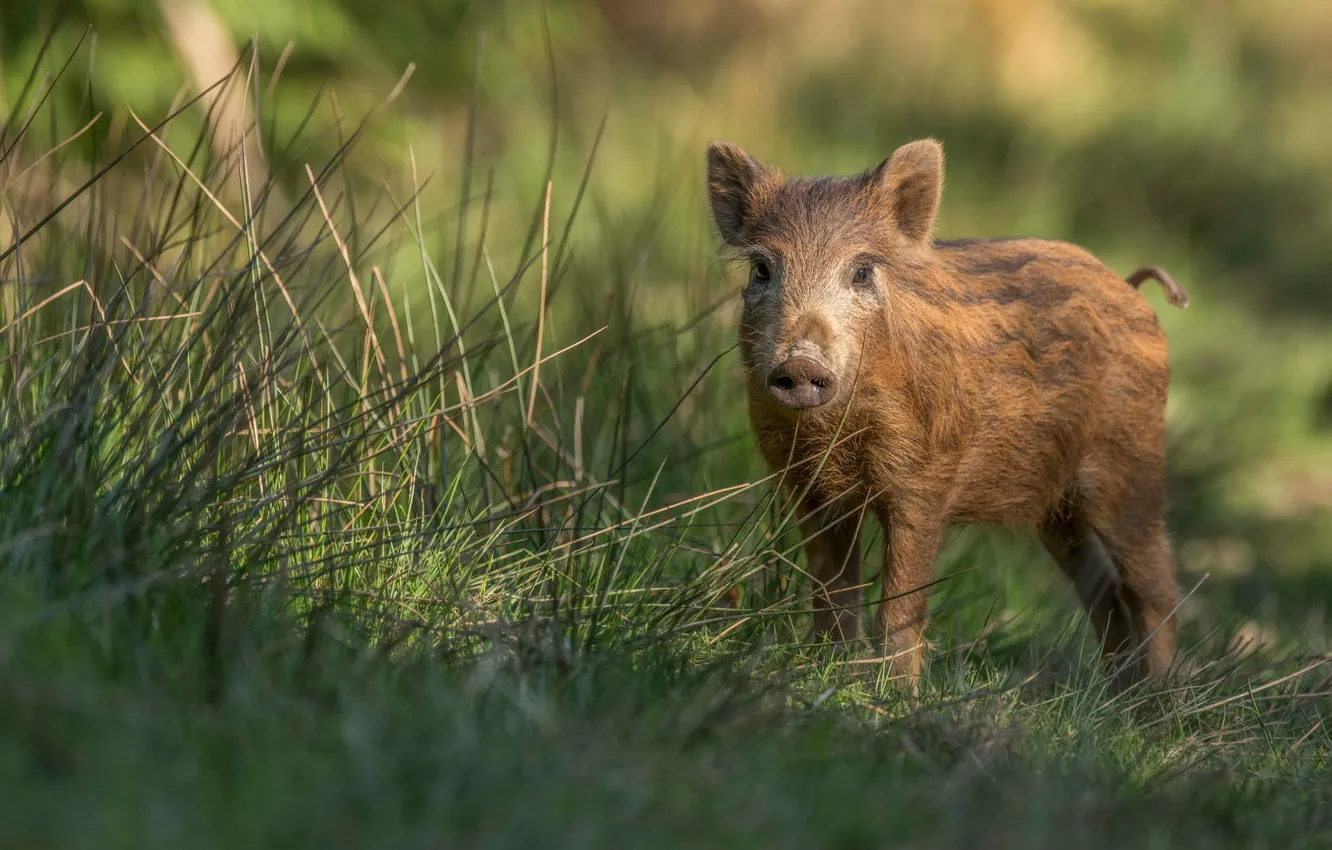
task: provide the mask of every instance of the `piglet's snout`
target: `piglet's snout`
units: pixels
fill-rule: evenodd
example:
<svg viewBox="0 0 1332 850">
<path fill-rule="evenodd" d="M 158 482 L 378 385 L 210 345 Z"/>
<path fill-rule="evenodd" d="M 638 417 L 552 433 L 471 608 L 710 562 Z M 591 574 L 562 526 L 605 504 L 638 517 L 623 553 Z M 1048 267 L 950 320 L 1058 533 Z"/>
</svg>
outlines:
<svg viewBox="0 0 1332 850">
<path fill-rule="evenodd" d="M 768 391 L 774 399 L 785 406 L 799 410 L 811 409 L 824 405 L 834 398 L 836 387 L 836 378 L 830 370 L 808 357 L 798 355 L 789 358 L 770 372 L 767 379 Z"/>
</svg>

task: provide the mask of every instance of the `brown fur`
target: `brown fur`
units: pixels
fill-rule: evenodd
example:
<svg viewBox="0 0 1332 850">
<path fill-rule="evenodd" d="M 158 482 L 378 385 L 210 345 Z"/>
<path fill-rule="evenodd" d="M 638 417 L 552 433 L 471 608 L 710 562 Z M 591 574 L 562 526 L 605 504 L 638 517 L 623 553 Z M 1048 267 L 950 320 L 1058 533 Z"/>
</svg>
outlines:
<svg viewBox="0 0 1332 850">
<path fill-rule="evenodd" d="M 1077 589 L 1110 659 L 1123 673 L 1120 683 L 1167 670 L 1174 654 L 1178 593 L 1164 521 L 1164 412 L 1169 374 L 1165 337 L 1137 285 L 1150 277 L 1162 282 L 1172 303 L 1185 307 L 1188 297 L 1163 270 L 1150 266 L 1123 280 L 1083 249 L 1061 242 L 1030 239 L 935 241 L 931 235 L 942 187 L 943 153 L 936 141 L 907 144 L 871 173 L 849 178 L 784 178 L 727 142 L 710 145 L 708 177 L 715 220 L 724 239 L 753 265 L 741 319 L 741 349 L 748 376 L 749 413 L 762 456 L 800 499 L 807 554 L 816 584 L 814 633 L 846 641 L 859 634 L 860 529 L 869 514 L 879 518 L 888 541 L 875 636 L 914 688 L 919 673 L 927 613 L 926 591 L 943 532 L 951 522 L 1032 525 Z M 767 375 L 796 356 L 825 366 L 835 382 L 834 400 L 809 410 L 783 406 L 768 390 Z"/>
</svg>

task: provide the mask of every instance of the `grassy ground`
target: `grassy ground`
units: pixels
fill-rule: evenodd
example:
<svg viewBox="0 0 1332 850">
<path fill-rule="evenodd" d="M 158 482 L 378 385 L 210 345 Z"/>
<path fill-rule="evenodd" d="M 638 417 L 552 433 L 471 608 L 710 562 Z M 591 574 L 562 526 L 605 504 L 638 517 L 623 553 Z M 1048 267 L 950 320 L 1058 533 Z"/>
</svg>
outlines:
<svg viewBox="0 0 1332 850">
<path fill-rule="evenodd" d="M 274 154 L 267 183 L 168 126 L 151 136 L 130 121 L 124 137 L 143 144 L 91 184 L 12 120 L 3 138 L 6 197 L 0 390 L 0 844 L 17 847 L 450 846 L 489 847 L 1318 847 L 1330 840 L 1327 708 L 1322 626 L 1294 616 L 1250 626 L 1252 643 L 1236 647 L 1231 585 L 1185 576 L 1190 598 L 1182 639 L 1187 668 L 1172 685 L 1109 696 L 1074 602 L 1036 545 L 1023 536 L 969 529 L 951 539 L 932 596 L 936 647 L 920 701 L 907 704 L 877 665 L 800 646 L 808 600 L 792 521 L 755 462 L 740 409 L 727 302 L 700 296 L 660 313 L 636 291 L 635 265 L 657 244 L 653 227 L 621 224 L 595 269 L 567 251 L 566 218 L 541 205 L 503 226 L 531 235 L 496 255 L 482 236 L 488 203 L 469 204 L 462 248 L 439 254 L 425 234 L 459 225 L 457 211 L 431 212 L 413 183 L 358 197 L 343 151 L 319 161 L 294 142 Z M 1185 375 L 1183 434 L 1202 434 L 1217 397 L 1189 397 Z"/>
</svg>

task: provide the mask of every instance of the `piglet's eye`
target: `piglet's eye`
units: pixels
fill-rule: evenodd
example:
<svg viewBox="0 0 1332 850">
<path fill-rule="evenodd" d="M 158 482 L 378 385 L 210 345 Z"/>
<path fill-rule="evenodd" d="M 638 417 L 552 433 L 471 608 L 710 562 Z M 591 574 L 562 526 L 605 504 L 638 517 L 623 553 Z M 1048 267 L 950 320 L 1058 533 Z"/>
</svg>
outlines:
<svg viewBox="0 0 1332 850">
<path fill-rule="evenodd" d="M 872 280 L 873 272 L 871 266 L 860 266 L 855 271 L 853 277 L 853 283 L 862 286 L 869 285 Z"/>
<path fill-rule="evenodd" d="M 753 260 L 751 273 L 753 280 L 760 282 L 765 282 L 771 279 L 771 271 L 769 266 L 765 260 Z"/>
</svg>

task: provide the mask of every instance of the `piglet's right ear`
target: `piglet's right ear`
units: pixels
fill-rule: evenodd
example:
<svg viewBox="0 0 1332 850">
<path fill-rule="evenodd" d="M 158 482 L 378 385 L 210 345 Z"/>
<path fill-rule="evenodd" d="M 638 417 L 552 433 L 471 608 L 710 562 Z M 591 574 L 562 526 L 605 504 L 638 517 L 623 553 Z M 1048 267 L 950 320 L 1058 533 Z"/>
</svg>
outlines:
<svg viewBox="0 0 1332 850">
<path fill-rule="evenodd" d="M 717 140 L 708 146 L 707 159 L 708 190 L 714 217 L 720 234 L 727 244 L 739 247 L 743 241 L 742 234 L 745 221 L 750 210 L 752 193 L 765 170 L 737 145 Z"/>
</svg>

